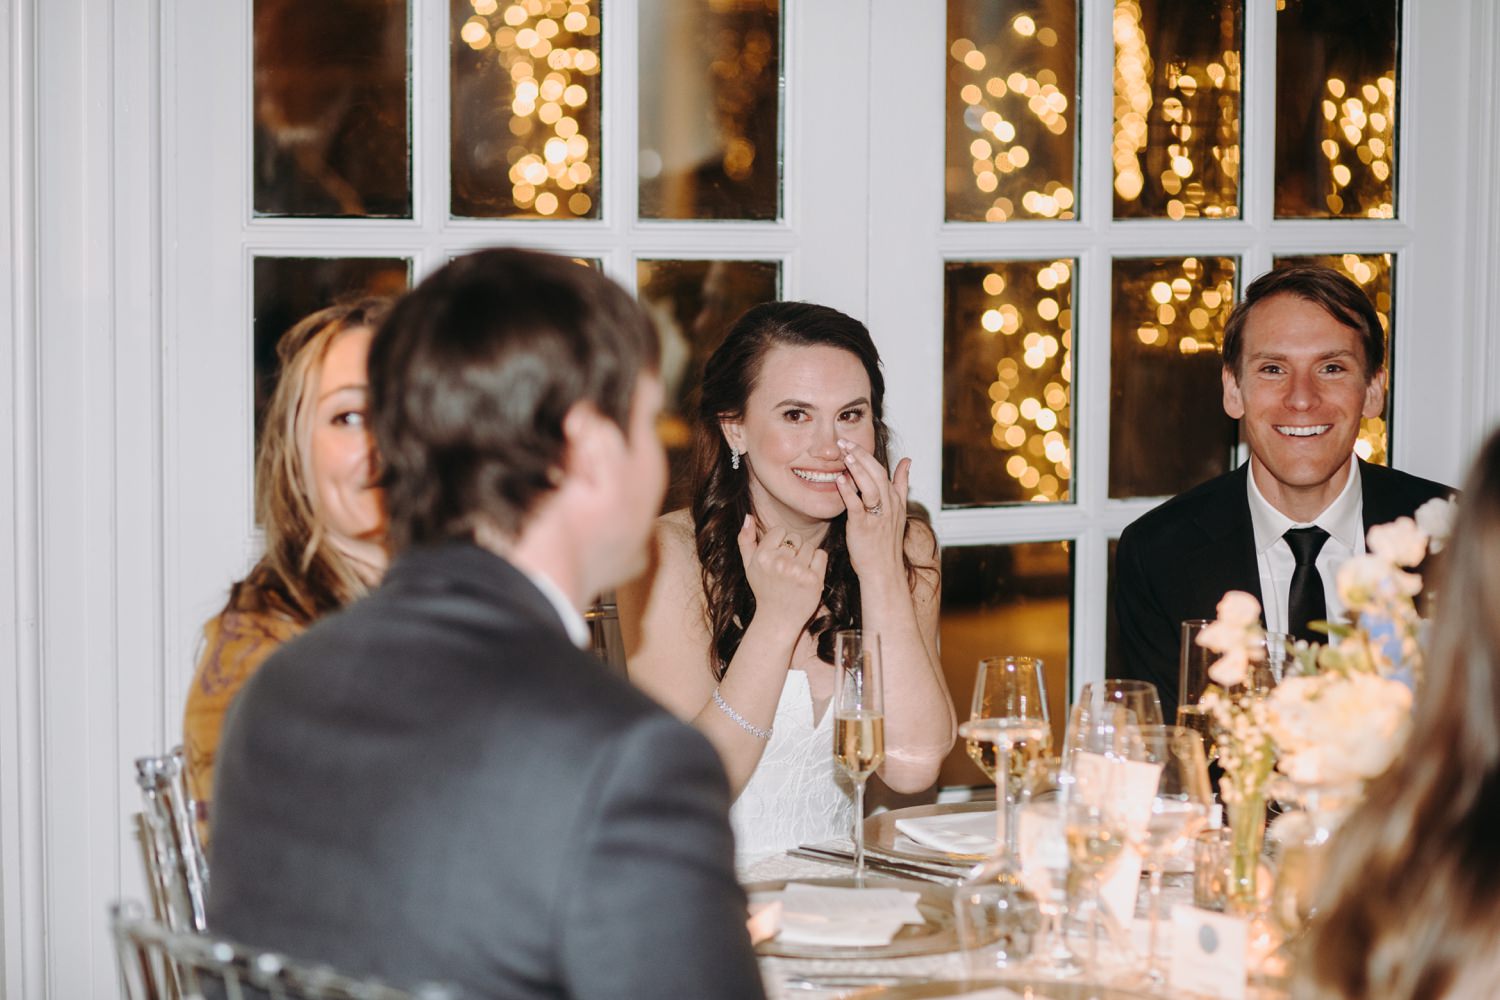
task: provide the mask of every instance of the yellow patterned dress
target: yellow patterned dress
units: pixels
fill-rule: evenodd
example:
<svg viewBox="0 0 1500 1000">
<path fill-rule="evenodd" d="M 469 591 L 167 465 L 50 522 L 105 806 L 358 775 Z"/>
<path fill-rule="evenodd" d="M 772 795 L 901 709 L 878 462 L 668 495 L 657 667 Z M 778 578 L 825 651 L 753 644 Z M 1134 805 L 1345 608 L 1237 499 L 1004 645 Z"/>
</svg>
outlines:
<svg viewBox="0 0 1500 1000">
<path fill-rule="evenodd" d="M 271 653 L 303 630 L 302 626 L 285 618 L 268 614 L 228 610 L 204 625 L 204 647 L 187 697 L 184 722 L 184 746 L 187 784 L 190 794 L 199 804 L 200 829 L 206 831 L 215 760 L 224 721 L 230 706 L 237 693 Z"/>
</svg>

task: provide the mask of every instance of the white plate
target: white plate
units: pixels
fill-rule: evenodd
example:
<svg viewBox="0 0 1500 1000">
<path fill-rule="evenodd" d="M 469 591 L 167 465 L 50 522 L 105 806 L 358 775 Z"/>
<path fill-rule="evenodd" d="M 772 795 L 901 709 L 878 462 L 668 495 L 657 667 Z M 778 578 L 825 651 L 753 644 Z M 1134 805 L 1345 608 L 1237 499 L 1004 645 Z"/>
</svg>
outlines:
<svg viewBox="0 0 1500 1000">
<path fill-rule="evenodd" d="M 791 944 L 772 938 L 755 945 L 758 955 L 791 958 L 827 959 L 857 959 L 890 958 L 935 954 L 958 950 L 958 942 L 950 888 L 931 883 L 866 876 L 865 887 L 894 889 L 918 894 L 917 906 L 924 919 L 924 924 L 904 926 L 892 941 L 886 945 L 864 947 Z M 847 888 L 855 885 L 853 878 L 797 878 L 752 883 L 744 887 L 751 903 L 779 894 L 789 882 L 804 884 Z"/>
</svg>

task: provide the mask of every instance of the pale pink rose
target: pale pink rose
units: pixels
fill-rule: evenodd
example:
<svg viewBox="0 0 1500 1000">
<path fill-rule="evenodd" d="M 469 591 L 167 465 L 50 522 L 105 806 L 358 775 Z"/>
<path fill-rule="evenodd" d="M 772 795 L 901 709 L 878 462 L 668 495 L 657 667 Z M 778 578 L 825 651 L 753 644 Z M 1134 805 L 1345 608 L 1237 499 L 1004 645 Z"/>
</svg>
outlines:
<svg viewBox="0 0 1500 1000">
<path fill-rule="evenodd" d="M 1362 608 L 1372 601 L 1391 569 L 1390 563 L 1375 555 L 1354 556 L 1345 562 L 1337 571 L 1336 579 L 1338 592 L 1344 605 L 1351 610 Z"/>
<path fill-rule="evenodd" d="M 1242 645 L 1229 648 L 1224 654 L 1209 667 L 1208 673 L 1211 680 L 1223 687 L 1230 687 L 1243 683 L 1248 672 L 1248 657 L 1245 647 Z"/>
<path fill-rule="evenodd" d="M 1217 605 L 1216 611 L 1218 620 L 1225 623 L 1244 626 L 1251 625 L 1259 621 L 1261 606 L 1256 597 L 1246 592 L 1233 590 L 1226 593 Z"/>
<path fill-rule="evenodd" d="M 1338 783 L 1372 778 L 1386 769 L 1404 744 L 1410 725 L 1411 690 L 1402 683 L 1363 673 L 1345 675 L 1329 674 L 1287 679 L 1270 694 L 1268 724 L 1279 751 L 1278 769 L 1298 781 Z"/>
<path fill-rule="evenodd" d="M 1370 552 L 1399 566 L 1410 567 L 1418 565 L 1426 555 L 1428 539 L 1426 533 L 1419 528 L 1417 523 L 1412 517 L 1400 517 L 1394 521 L 1370 528 L 1367 537 L 1367 547 Z"/>
<path fill-rule="evenodd" d="M 1206 625 L 1200 630 L 1196 640 L 1197 644 L 1205 648 L 1222 653 L 1244 646 L 1247 640 L 1247 630 L 1243 625 L 1216 620 Z"/>
<path fill-rule="evenodd" d="M 1415 520 L 1418 527 L 1428 535 L 1431 551 L 1435 553 L 1441 551 L 1450 536 L 1457 508 L 1452 498 L 1435 498 L 1428 501 L 1415 511 Z"/>
</svg>

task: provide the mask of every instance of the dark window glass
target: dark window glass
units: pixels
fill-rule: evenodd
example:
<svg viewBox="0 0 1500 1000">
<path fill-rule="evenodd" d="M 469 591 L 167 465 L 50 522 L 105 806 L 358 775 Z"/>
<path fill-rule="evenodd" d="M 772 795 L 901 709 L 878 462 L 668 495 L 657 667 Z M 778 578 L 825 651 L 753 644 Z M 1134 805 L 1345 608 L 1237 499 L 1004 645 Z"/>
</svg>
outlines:
<svg viewBox="0 0 1500 1000">
<path fill-rule="evenodd" d="M 1221 354 L 1223 328 L 1234 302 L 1235 259 L 1223 257 L 1115 259 L 1112 276 L 1110 463 L 1110 497 L 1170 496 L 1228 470 L 1236 440 L 1236 426 L 1222 407 Z"/>
<path fill-rule="evenodd" d="M 456 217 L 564 219 L 600 217 L 601 20 L 599 0 L 450 0 L 450 137 L 451 213 Z"/>
<path fill-rule="evenodd" d="M 950 547 L 942 551 L 943 587 L 940 627 L 942 667 L 960 721 L 969 717 L 975 675 L 980 658 L 998 655 L 1024 655 L 1042 658 L 1054 747 L 1060 746 L 1069 700 L 1073 573 L 1072 544 L 1068 541 Z M 941 769 L 939 785 L 981 786 L 987 783 L 986 775 L 969 759 L 964 741 L 960 739 Z"/>
<path fill-rule="evenodd" d="M 733 3 L 704 3 L 700 0 L 643 0 L 640 6 L 639 43 L 639 215 L 645 219 L 708 219 L 773 220 L 780 217 L 781 169 L 781 24 L 779 0 L 739 0 Z"/>
<path fill-rule="evenodd" d="M 1397 58 L 1400 15 L 1398 0 L 1365 0 L 1356 4 L 1339 0 L 1279 0 L 1277 18 L 1275 213 L 1278 218 L 1394 218 L 1398 91 Z"/>
<path fill-rule="evenodd" d="M 637 262 L 638 295 L 655 317 L 663 342 L 662 368 L 666 398 L 659 430 L 667 448 L 671 476 L 664 507 L 668 511 L 689 505 L 691 492 L 687 466 L 693 416 L 690 409 L 691 396 L 700 381 L 703 365 L 736 319 L 750 306 L 779 298 L 780 265 L 773 261 L 717 260 L 641 260 Z"/>
<path fill-rule="evenodd" d="M 412 214 L 409 108 L 409 16 L 406 0 L 255 0 L 253 52 L 254 149 L 253 208 L 259 216 L 410 218 Z"/>
<path fill-rule="evenodd" d="M 942 504 L 952 506 L 1070 500 L 1072 470 L 1072 294 L 1075 260 L 952 262 L 945 267 L 945 334 Z"/>
</svg>

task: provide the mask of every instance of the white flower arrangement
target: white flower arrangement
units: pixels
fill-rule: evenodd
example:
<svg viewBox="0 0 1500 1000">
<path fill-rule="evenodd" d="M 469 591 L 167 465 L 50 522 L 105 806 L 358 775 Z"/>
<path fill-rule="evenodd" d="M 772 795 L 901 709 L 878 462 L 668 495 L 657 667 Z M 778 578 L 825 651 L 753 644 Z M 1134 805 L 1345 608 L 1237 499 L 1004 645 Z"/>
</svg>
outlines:
<svg viewBox="0 0 1500 1000">
<path fill-rule="evenodd" d="M 1256 662 L 1265 655 L 1265 636 L 1259 622 L 1260 604 L 1251 594 L 1230 592 L 1219 602 L 1216 621 L 1200 633 L 1197 642 L 1221 655 L 1209 669 L 1212 684 L 1200 702 L 1213 713 L 1218 733 L 1219 761 L 1225 772 L 1220 794 L 1230 804 L 1264 797 L 1273 769 L 1300 783 L 1335 784 L 1363 782 L 1385 771 L 1402 747 L 1409 732 L 1412 690 L 1422 671 L 1422 621 L 1414 600 L 1422 589 L 1422 578 L 1412 571 L 1430 552 L 1440 551 L 1452 526 L 1454 502 L 1435 498 L 1411 516 L 1369 530 L 1366 553 L 1348 561 L 1339 569 L 1336 586 L 1354 624 L 1319 623 L 1330 636 L 1325 644 L 1298 642 L 1288 675 L 1269 693 L 1251 677 Z"/>
</svg>

